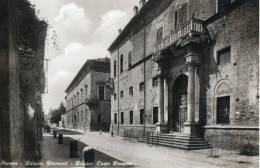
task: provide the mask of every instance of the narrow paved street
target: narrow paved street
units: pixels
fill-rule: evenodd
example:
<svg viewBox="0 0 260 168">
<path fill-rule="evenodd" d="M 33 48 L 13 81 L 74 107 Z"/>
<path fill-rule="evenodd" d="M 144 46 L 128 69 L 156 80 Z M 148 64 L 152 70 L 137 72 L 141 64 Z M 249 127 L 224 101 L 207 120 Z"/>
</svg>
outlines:
<svg viewBox="0 0 260 168">
<path fill-rule="evenodd" d="M 203 167 L 235 167 L 237 168 L 258 167 L 258 156 L 244 156 L 233 153 L 234 154 L 221 154 L 220 157 L 215 158 L 207 157 L 206 150 L 196 151 L 191 151 L 189 152 L 182 150 L 157 146 L 152 147 L 146 144 L 133 141 L 126 140 L 122 137 L 117 136 L 111 137 L 110 134 L 106 133 L 99 134 L 99 132 L 88 132 L 84 133 L 80 131 L 83 134 L 78 134 L 64 135 L 64 139 L 68 138 L 72 138 L 84 143 L 92 147 L 96 150 L 101 152 L 105 155 L 109 155 L 111 157 L 110 161 L 113 161 L 113 157 L 114 158 L 138 167 L 145 167 L 149 168 L 152 167 L 156 168 L 158 167 L 163 168 L 172 167 L 174 164 L 174 167 L 200 168 Z M 42 154 L 43 152 L 43 157 L 42 157 L 45 162 L 50 158 L 55 158 L 55 161 L 64 161 L 75 162 L 75 159 L 68 158 L 68 147 L 67 149 L 56 143 L 48 144 L 52 146 L 50 146 L 46 149 L 43 148 L 46 147 L 46 141 L 48 141 L 48 136 L 44 136 Z M 100 161 L 99 157 L 96 156 L 96 162 L 107 163 L 104 160 Z M 114 163 L 110 162 L 110 166 Z M 54 138 L 51 137 L 53 141 Z M 57 139 L 54 141 L 57 142 Z"/>
</svg>

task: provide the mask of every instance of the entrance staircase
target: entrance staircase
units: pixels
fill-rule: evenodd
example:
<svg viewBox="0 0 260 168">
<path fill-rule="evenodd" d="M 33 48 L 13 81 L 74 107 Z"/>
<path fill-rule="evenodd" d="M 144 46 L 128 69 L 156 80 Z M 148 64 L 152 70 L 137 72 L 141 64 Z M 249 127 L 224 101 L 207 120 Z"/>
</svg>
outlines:
<svg viewBox="0 0 260 168">
<path fill-rule="evenodd" d="M 149 144 L 159 145 L 182 149 L 187 150 L 193 150 L 206 149 L 211 148 L 210 144 L 206 141 L 204 137 L 200 135 L 192 135 L 180 133 L 165 134 L 161 134 L 152 132 L 147 134 L 143 138 L 139 139 L 139 142 L 143 142 Z"/>
</svg>

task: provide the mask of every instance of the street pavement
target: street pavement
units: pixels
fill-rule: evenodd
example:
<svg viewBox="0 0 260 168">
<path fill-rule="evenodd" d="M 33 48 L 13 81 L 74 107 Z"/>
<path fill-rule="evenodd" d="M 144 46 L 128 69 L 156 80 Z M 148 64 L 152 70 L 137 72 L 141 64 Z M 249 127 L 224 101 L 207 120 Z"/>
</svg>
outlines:
<svg viewBox="0 0 260 168">
<path fill-rule="evenodd" d="M 103 157 L 97 156 L 95 161 L 98 167 L 129 167 L 130 164 L 134 167 L 149 168 L 201 168 L 221 167 L 250 168 L 258 167 L 259 163 L 259 156 L 245 156 L 234 153 L 219 151 L 220 154 L 219 157 L 208 157 L 209 150 L 192 151 L 188 151 L 177 149 L 159 146 L 151 146 L 144 143 L 139 143 L 136 141 L 132 141 L 126 140 L 122 137 L 116 136 L 111 137 L 109 133 L 102 133 L 101 136 L 99 132 L 83 132 L 82 130 L 78 130 L 77 129 L 78 133 L 69 135 L 65 133 L 64 138 L 72 138 L 92 147 L 98 152 L 102 153 Z M 66 146 L 58 145 L 56 139 L 56 143 L 50 144 L 50 145 L 56 146 L 45 149 L 46 145 L 46 141 L 47 139 L 44 135 L 42 146 L 42 157 L 45 162 L 50 158 L 53 160 L 60 162 L 65 161 L 74 162 L 78 160 L 69 158 L 66 150 L 69 150 Z M 64 152 L 58 152 L 55 150 L 63 150 L 60 148 L 65 148 Z M 66 130 L 69 132 L 74 130 Z"/>
</svg>

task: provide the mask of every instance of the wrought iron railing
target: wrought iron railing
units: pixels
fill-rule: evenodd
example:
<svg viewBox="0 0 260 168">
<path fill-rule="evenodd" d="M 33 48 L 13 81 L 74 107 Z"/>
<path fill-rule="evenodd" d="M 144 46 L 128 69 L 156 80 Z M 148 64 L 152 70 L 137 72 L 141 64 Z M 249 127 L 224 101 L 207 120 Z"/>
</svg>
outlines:
<svg viewBox="0 0 260 168">
<path fill-rule="evenodd" d="M 161 40 L 157 42 L 154 46 L 154 53 L 157 53 L 163 49 L 164 49 L 170 45 L 176 42 L 183 37 L 189 34 L 189 33 L 204 34 L 203 21 L 198 19 L 192 18 L 186 22 L 166 36 Z"/>
</svg>

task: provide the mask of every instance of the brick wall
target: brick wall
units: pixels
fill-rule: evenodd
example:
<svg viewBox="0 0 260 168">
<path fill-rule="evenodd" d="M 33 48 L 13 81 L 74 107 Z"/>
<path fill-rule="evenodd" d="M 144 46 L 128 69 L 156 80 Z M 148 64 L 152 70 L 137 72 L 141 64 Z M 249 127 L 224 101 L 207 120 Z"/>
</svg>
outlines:
<svg viewBox="0 0 260 168">
<path fill-rule="evenodd" d="M 158 74 L 157 65 L 150 57 L 143 61 L 144 56 L 148 57 L 154 52 L 153 47 L 156 42 L 156 32 L 162 26 L 164 37 L 174 29 L 175 17 L 175 12 L 182 3 L 187 3 L 188 7 L 187 19 L 189 19 L 194 15 L 195 18 L 203 20 L 207 22 L 206 29 L 207 38 L 201 50 L 201 63 L 197 71 L 196 82 L 200 89 L 196 90 L 196 104 L 195 121 L 202 125 L 212 125 L 216 124 L 216 95 L 215 90 L 217 85 L 220 86 L 221 82 L 229 81 L 232 88 L 232 92 L 230 126 L 258 126 L 259 121 L 258 112 L 258 65 L 258 33 L 258 1 L 254 0 L 239 4 L 232 4 L 232 12 L 215 14 L 217 7 L 215 0 L 200 1 L 181 1 L 181 4 L 176 3 L 180 1 L 169 1 L 165 0 L 150 8 L 151 10 L 143 15 L 146 21 L 140 20 L 124 38 L 118 46 L 114 47 L 111 52 L 111 76 L 114 80 L 114 92 L 117 96 L 117 100 L 111 95 L 111 127 L 116 134 L 118 130 L 118 124 L 114 125 L 114 114 L 117 113 L 119 128 L 119 134 L 123 135 L 125 129 L 132 129 L 136 131 L 149 128 L 154 129 L 155 125 L 152 125 L 152 108 L 158 105 L 158 88 L 152 88 L 152 78 Z M 168 63 L 170 67 L 168 70 L 169 104 L 168 113 L 169 118 L 164 118 L 167 122 L 172 116 L 173 107 L 172 102 L 173 97 L 172 90 L 175 80 L 180 74 L 187 74 L 187 68 L 183 56 L 187 53 L 186 49 L 176 48 L 171 56 Z M 216 52 L 227 46 L 231 46 L 231 62 L 225 65 L 217 66 L 216 59 Z M 140 125 L 140 109 L 145 108 L 146 117 L 146 125 Z M 129 125 L 129 111 L 134 110 L 134 121 L 133 125 Z M 132 68 L 128 69 L 128 52 L 132 50 Z M 124 55 L 124 71 L 120 74 L 120 56 Z M 139 84 L 145 81 L 146 90 L 145 94 L 139 91 Z M 121 126 L 120 119 L 121 112 L 124 112 L 124 119 L 125 123 Z M 134 89 L 134 96 L 129 96 L 129 88 L 132 85 Z M 114 60 L 117 62 L 116 77 L 114 78 Z M 120 91 L 124 91 L 124 97 L 120 98 Z M 172 125 L 171 120 L 168 125 Z"/>
<path fill-rule="evenodd" d="M 111 103 L 110 102 L 111 92 L 106 86 L 107 81 L 110 76 L 110 72 L 100 72 L 91 70 L 86 74 L 82 74 L 79 81 L 67 95 L 67 104 L 69 104 L 67 107 L 66 120 L 68 121 L 66 127 L 70 128 L 85 129 L 89 131 L 100 131 L 98 130 L 109 131 L 110 119 L 111 119 L 110 114 Z M 104 87 L 105 91 L 104 96 L 104 100 L 99 100 L 99 86 Z M 98 104 L 85 105 L 86 99 L 94 100 Z M 102 121 L 100 124 L 98 121 L 98 115 L 102 115 Z M 76 98 L 76 104 L 70 102 L 68 101 Z M 76 116 L 76 123 L 73 121 Z M 79 92 L 79 101 L 77 96 Z M 83 96 L 80 96 L 82 92 Z"/>
</svg>

